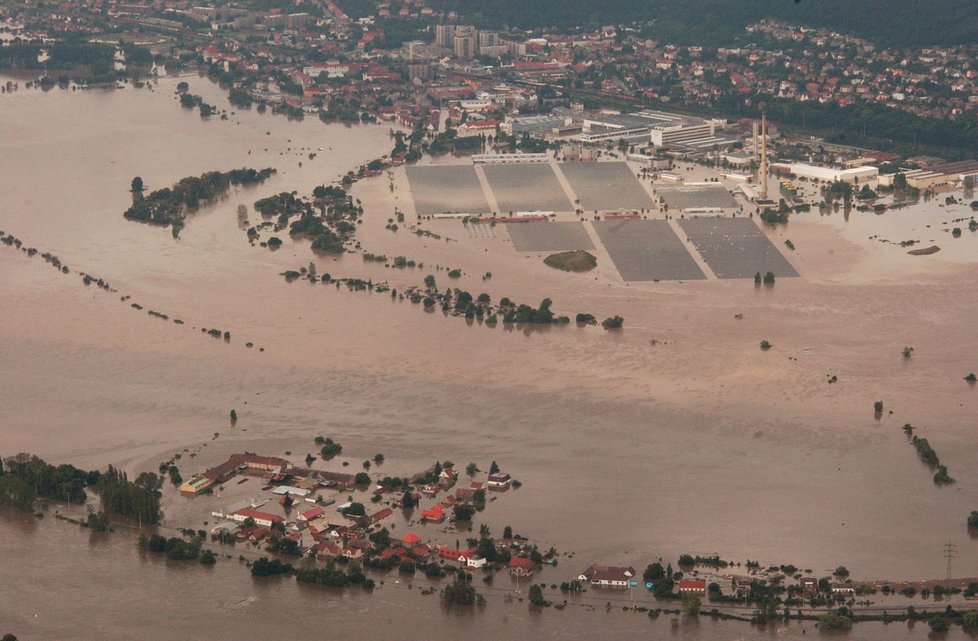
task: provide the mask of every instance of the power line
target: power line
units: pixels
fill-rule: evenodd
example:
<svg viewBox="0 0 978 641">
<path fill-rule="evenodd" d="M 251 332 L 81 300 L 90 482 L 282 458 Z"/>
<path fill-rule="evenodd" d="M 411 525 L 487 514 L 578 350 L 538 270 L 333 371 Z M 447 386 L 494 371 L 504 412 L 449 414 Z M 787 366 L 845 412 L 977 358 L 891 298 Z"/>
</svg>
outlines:
<svg viewBox="0 0 978 641">
<path fill-rule="evenodd" d="M 956 545 L 950 542 L 944 545 L 944 556 L 946 560 L 946 587 L 950 589 L 950 584 L 952 576 L 952 562 L 956 555 Z"/>
</svg>

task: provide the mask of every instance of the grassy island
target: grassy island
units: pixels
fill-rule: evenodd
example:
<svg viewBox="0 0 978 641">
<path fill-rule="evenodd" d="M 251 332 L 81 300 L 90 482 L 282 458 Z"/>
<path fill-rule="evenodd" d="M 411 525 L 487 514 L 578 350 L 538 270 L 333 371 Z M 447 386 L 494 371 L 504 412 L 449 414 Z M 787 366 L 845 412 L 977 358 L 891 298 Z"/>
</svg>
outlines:
<svg viewBox="0 0 978 641">
<path fill-rule="evenodd" d="M 597 264 L 596 257 L 586 251 L 580 250 L 576 250 L 552 254 L 544 259 L 544 263 L 550 267 L 564 271 L 581 273 L 589 271 L 595 268 Z"/>
</svg>

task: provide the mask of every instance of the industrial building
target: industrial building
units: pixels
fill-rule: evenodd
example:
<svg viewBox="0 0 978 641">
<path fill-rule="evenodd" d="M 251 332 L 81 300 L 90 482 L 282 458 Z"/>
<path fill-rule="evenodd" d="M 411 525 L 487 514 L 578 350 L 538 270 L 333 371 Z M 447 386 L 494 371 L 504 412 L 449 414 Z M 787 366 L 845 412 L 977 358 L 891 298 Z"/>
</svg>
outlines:
<svg viewBox="0 0 978 641">
<path fill-rule="evenodd" d="M 909 186 L 919 189 L 926 189 L 963 182 L 966 178 L 978 179 L 978 160 L 967 160 L 956 162 L 933 165 L 926 168 L 902 172 Z M 885 180 L 886 184 L 892 184 L 893 175 L 888 175 Z"/>
<path fill-rule="evenodd" d="M 799 163 L 790 164 L 782 163 L 772 163 L 771 168 L 776 171 L 793 174 L 799 177 L 828 182 L 834 182 L 839 181 L 853 183 L 875 180 L 879 174 L 879 169 L 874 166 L 867 166 L 843 169 Z"/>
<path fill-rule="evenodd" d="M 623 114 L 591 113 L 583 117 L 583 132 L 579 138 L 582 142 L 591 143 L 625 140 L 629 142 L 650 142 L 656 147 L 669 147 L 692 151 L 706 152 L 719 147 L 725 147 L 735 142 L 736 138 L 718 136 L 717 131 L 726 121 L 709 119 L 709 120 L 654 110 L 644 110 L 635 113 Z"/>
</svg>

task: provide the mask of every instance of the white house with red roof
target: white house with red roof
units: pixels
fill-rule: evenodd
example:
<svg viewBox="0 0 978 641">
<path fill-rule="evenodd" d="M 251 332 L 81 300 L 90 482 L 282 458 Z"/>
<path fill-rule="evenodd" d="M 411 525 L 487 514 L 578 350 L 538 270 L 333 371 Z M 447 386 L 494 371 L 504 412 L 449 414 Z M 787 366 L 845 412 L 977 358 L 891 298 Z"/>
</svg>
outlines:
<svg viewBox="0 0 978 641">
<path fill-rule="evenodd" d="M 468 121 L 458 126 L 456 132 L 456 136 L 460 138 L 469 137 L 480 135 L 495 135 L 497 126 L 504 124 L 499 120 L 476 120 L 474 121 Z"/>
</svg>

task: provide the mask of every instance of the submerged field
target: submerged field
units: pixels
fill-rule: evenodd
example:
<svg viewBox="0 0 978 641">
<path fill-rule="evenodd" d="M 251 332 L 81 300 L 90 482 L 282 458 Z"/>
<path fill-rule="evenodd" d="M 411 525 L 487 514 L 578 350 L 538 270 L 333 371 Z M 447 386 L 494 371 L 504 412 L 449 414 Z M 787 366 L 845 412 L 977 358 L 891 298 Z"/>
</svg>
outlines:
<svg viewBox="0 0 978 641">
<path fill-rule="evenodd" d="M 955 575 L 978 575 L 978 549 L 969 538 L 963 520 L 978 504 L 973 427 L 978 398 L 962 377 L 978 368 L 972 321 L 978 311 L 972 236 L 954 240 L 936 228 L 911 232 L 948 247 L 934 256 L 908 256 L 903 248 L 869 239 L 872 230 L 898 241 L 925 218 L 936 226 L 960 214 L 928 204 L 887 217 L 796 215 L 785 228 L 754 228 L 779 249 L 789 237 L 797 249 L 788 255 L 799 276 L 757 289 L 750 280 L 708 278 L 675 230 L 693 224 L 661 219 L 592 221 L 598 267 L 586 274 L 563 273 L 518 250 L 500 225 L 493 234 L 469 234 L 459 219 L 422 223 L 435 237 L 415 234 L 414 179 L 402 169 L 358 183 L 352 191 L 367 213 L 355 236 L 365 250 L 424 262 L 425 268 L 394 269 L 353 254 L 316 256 L 307 241 L 289 239 L 275 252 L 249 245 L 236 220 L 236 206 L 282 191 L 307 191 L 390 149 L 386 127 L 330 128 L 244 112 L 226 121 L 203 122 L 174 103 L 169 79 L 153 91 L 17 93 L 3 96 L 0 151 L 7 160 L 0 182 L 6 201 L 0 229 L 55 253 L 73 267 L 99 274 L 146 306 L 178 315 L 190 325 L 228 328 L 234 337 L 229 345 L 134 311 L 115 296 L 81 285 L 7 247 L 0 248 L 0 386 L 5 392 L 1 452 L 33 451 L 52 461 L 91 467 L 113 464 L 135 473 L 220 434 L 221 451 L 301 452 L 316 433 L 337 437 L 355 462 L 380 451 L 412 468 L 438 458 L 504 462 L 525 484 L 489 516 L 494 530 L 507 524 L 576 554 L 546 578 L 565 581 L 593 562 L 640 565 L 686 552 L 809 567 L 821 575 L 844 563 L 858 578 L 923 578 L 943 575 L 942 545 L 958 542 Z M 536 304 L 549 297 L 558 313 L 625 317 L 621 333 L 594 327 L 506 327 L 466 322 L 387 296 L 283 280 L 280 273 L 310 264 L 337 277 L 359 277 L 403 289 L 433 273 L 439 286 Z M 246 165 L 274 166 L 279 172 L 263 186 L 233 191 L 228 199 L 190 218 L 177 241 L 165 230 L 124 221 L 133 174 L 155 188 L 191 174 Z M 46 522 L 23 526 L 2 521 L 4 556 L 23 557 L 43 546 L 49 562 L 33 572 L 50 586 L 66 558 L 85 568 L 101 547 L 44 545 Z M 901 430 L 906 422 L 919 427 L 958 482 L 939 489 Z M 15 609 L 53 611 L 56 591 L 14 597 Z M 659 261 L 628 278 L 632 257 L 651 249 Z M 169 570 L 133 560 L 132 571 L 152 583 Z M 213 608 L 255 595 L 234 587 Z M 408 213 L 400 230 L 387 228 L 394 206 Z M 191 78 L 208 100 L 222 105 L 217 89 Z M 359 629 L 355 615 L 336 613 L 343 630 Z M 265 351 L 243 349 L 243 340 L 259 340 Z M 231 406 L 241 417 L 235 429 L 226 424 Z M 653 282 L 672 273 L 684 281 Z M 187 601 L 207 610 L 190 591 Z"/>
</svg>

